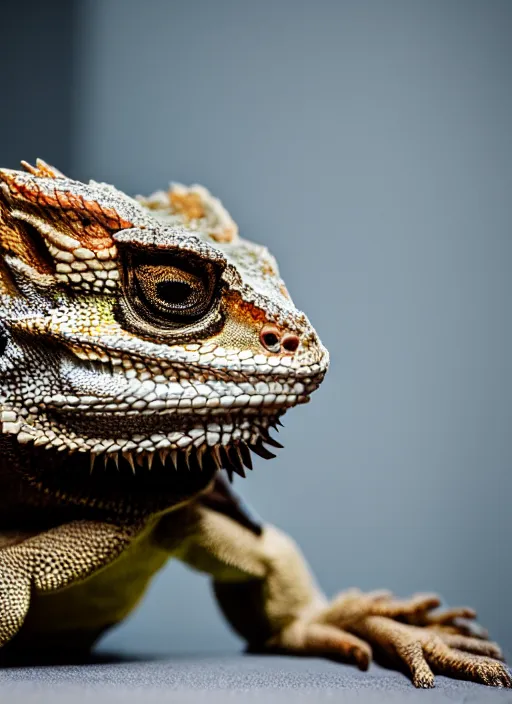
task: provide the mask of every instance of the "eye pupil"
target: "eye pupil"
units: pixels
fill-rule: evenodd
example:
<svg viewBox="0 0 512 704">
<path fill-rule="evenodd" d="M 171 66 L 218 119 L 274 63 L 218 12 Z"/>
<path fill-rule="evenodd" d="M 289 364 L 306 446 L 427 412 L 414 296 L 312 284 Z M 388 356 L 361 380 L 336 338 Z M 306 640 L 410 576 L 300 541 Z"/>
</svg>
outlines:
<svg viewBox="0 0 512 704">
<path fill-rule="evenodd" d="M 171 304 L 181 304 L 185 302 L 190 295 L 191 291 L 190 285 L 184 282 L 178 281 L 164 281 L 158 283 L 156 287 L 156 294 L 161 300 Z"/>
</svg>

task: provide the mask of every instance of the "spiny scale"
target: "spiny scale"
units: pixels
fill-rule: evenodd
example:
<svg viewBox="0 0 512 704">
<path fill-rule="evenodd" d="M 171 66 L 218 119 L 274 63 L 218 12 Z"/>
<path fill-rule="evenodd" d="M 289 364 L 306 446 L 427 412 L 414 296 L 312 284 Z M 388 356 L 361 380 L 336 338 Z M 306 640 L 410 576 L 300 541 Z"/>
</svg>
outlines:
<svg viewBox="0 0 512 704">
<path fill-rule="evenodd" d="M 135 466 L 133 456 L 131 452 L 129 451 L 124 451 L 126 452 L 122 452 L 122 456 L 129 464 L 131 468 L 133 473 L 135 474 Z"/>
<path fill-rule="evenodd" d="M 252 471 L 253 466 L 251 455 L 251 450 L 264 459 L 270 459 L 276 456 L 263 443 L 279 448 L 283 446 L 270 436 L 267 430 L 262 428 L 259 437 L 252 442 L 248 443 L 237 441 L 228 446 L 216 445 L 212 446 L 202 445 L 198 447 L 191 445 L 184 450 L 162 448 L 158 452 L 140 451 L 125 451 L 114 453 L 90 453 L 90 472 L 94 469 L 96 459 L 101 456 L 106 470 L 110 459 L 114 460 L 117 470 L 120 471 L 119 462 L 120 456 L 127 462 L 133 474 L 137 474 L 137 466 L 151 471 L 157 455 L 162 467 L 169 465 L 176 471 L 180 465 L 190 471 L 197 467 L 201 471 L 207 461 L 213 462 L 217 470 L 225 469 L 231 481 L 235 473 L 245 478 L 244 466 Z"/>
<path fill-rule="evenodd" d="M 276 455 L 270 451 L 264 446 L 261 437 L 255 443 L 250 445 L 250 449 L 254 452 L 261 457 L 265 459 L 273 459 Z"/>
<path fill-rule="evenodd" d="M 276 448 L 281 449 L 283 448 L 283 445 L 270 436 L 269 431 L 265 428 L 260 428 L 260 433 L 266 443 Z"/>
<path fill-rule="evenodd" d="M 216 464 L 218 470 L 222 469 L 222 459 L 220 455 L 220 450 L 218 445 L 214 445 L 216 446 L 211 447 L 210 451 L 213 459 Z"/>
<path fill-rule="evenodd" d="M 249 448 L 245 443 L 239 443 L 239 447 L 243 462 L 246 467 L 251 470 L 253 469 L 252 460 Z"/>
<path fill-rule="evenodd" d="M 204 454 L 206 450 L 206 446 L 205 445 L 201 445 L 197 450 L 196 458 L 200 469 L 203 470 L 203 454 Z"/>
<path fill-rule="evenodd" d="M 223 448 L 225 455 L 225 468 L 229 467 L 235 472 L 244 478 L 246 477 L 245 473 L 242 460 L 238 452 L 236 445 L 232 445 L 225 448 Z"/>
</svg>

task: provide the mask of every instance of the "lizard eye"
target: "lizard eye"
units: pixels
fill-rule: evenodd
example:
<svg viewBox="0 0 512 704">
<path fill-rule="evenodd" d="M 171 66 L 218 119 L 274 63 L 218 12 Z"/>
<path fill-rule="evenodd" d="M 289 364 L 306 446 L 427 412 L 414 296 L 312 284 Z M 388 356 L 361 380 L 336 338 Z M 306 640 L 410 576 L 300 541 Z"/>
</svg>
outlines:
<svg viewBox="0 0 512 704">
<path fill-rule="evenodd" d="M 182 261 L 174 264 L 162 264 L 144 263 L 134 267 L 134 281 L 139 298 L 153 313 L 164 316 L 177 321 L 196 320 L 204 315 L 210 307 L 214 291 L 215 279 L 207 264 L 198 266 L 191 262 Z"/>
<path fill-rule="evenodd" d="M 124 295 L 119 299 L 119 311 L 124 324 L 128 329 L 153 337 L 176 341 L 203 334 L 221 324 L 220 301 L 221 289 L 220 278 L 222 271 L 216 264 L 188 251 L 162 251 L 142 252 L 131 248 L 124 251 L 123 282 Z"/>
</svg>

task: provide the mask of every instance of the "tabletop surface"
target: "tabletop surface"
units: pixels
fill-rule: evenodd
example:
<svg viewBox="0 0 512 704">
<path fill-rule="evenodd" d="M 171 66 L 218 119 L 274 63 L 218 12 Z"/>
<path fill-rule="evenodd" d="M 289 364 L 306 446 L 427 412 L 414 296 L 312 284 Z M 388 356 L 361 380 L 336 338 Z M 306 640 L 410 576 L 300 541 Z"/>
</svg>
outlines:
<svg viewBox="0 0 512 704">
<path fill-rule="evenodd" d="M 4 668 L 0 672 L 0 700 L 14 704 L 25 702 L 29 704 L 61 704 L 73 702 L 93 702 L 99 704 L 177 702 L 192 703 L 206 701 L 210 703 L 244 700 L 268 704 L 293 701 L 323 702 L 330 701 L 382 703 L 425 702 L 472 704 L 476 702 L 512 702 L 512 690 L 500 690 L 438 676 L 436 687 L 431 690 L 415 690 L 405 675 L 374 665 L 365 674 L 351 666 L 315 659 L 278 656 L 230 655 L 222 656 L 173 656 L 139 659 L 135 657 L 104 654 L 84 664 L 19 667 Z"/>
</svg>

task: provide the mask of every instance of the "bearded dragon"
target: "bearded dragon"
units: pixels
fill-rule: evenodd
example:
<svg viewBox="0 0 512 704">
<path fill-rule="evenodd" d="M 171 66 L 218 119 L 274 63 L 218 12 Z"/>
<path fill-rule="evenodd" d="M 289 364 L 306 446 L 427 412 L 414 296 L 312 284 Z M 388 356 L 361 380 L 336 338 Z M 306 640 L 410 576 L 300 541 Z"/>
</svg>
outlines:
<svg viewBox="0 0 512 704">
<path fill-rule="evenodd" d="M 385 592 L 346 591 L 329 600 L 318 587 L 294 541 L 276 528 L 253 519 L 227 480 L 252 468 L 251 453 L 270 459 L 279 443 L 269 434 L 289 408 L 306 402 L 322 381 L 328 366 L 328 354 L 306 316 L 296 309 L 268 249 L 243 239 L 229 213 L 204 187 L 176 185 L 146 198 L 132 199 L 106 183 L 74 181 L 39 159 L 35 166 L 22 162 L 25 171 L 0 169 L 0 650 L 4 659 L 22 653 L 88 650 L 105 630 L 124 619 L 141 598 L 152 576 L 172 557 L 211 575 L 214 594 L 228 621 L 253 649 L 321 656 L 350 661 L 366 670 L 374 650 L 409 671 L 416 687 L 433 687 L 435 671 L 497 686 L 512 686 L 498 646 L 471 630 L 472 609 L 437 610 L 439 598 L 424 593 L 402 601 Z"/>
</svg>

